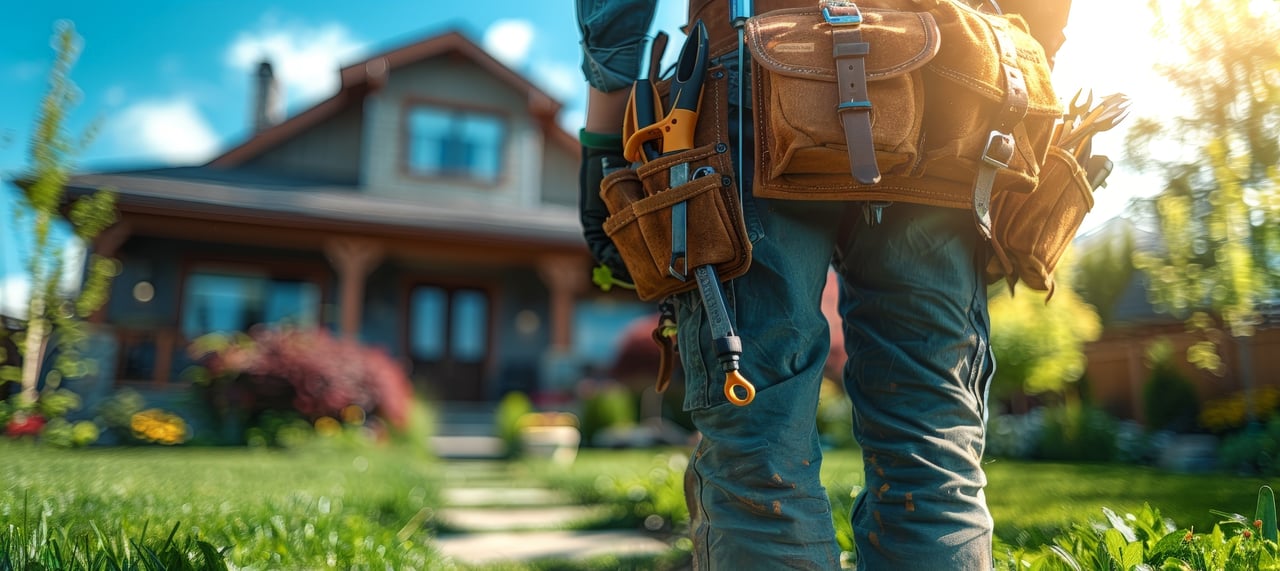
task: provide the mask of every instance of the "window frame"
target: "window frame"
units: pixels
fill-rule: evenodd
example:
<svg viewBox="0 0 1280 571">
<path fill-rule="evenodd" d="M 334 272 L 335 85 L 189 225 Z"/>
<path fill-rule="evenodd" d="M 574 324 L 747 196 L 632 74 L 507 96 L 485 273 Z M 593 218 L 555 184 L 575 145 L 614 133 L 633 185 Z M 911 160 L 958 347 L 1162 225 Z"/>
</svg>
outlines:
<svg viewBox="0 0 1280 571">
<path fill-rule="evenodd" d="M 399 133 L 398 169 L 403 177 L 412 180 L 435 182 L 445 181 L 450 183 L 488 189 L 497 188 L 505 185 L 510 175 L 512 159 L 509 155 L 511 146 L 513 129 L 512 115 L 509 110 L 496 107 L 422 96 L 410 96 L 402 100 L 399 116 L 400 127 Z M 411 120 L 412 111 L 421 107 L 425 107 L 448 111 L 452 114 L 470 114 L 487 115 L 497 119 L 503 128 L 498 144 L 498 169 L 495 177 L 491 179 L 479 178 L 470 174 L 456 174 L 445 172 L 430 173 L 414 169 L 410 163 L 411 147 L 414 141 Z"/>
</svg>

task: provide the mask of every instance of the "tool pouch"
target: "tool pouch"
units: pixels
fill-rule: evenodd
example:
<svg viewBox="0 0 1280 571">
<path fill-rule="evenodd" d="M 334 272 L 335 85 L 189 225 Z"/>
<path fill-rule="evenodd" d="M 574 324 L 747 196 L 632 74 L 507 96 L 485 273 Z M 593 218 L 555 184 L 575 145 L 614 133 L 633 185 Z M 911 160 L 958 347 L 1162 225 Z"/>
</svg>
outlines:
<svg viewBox="0 0 1280 571">
<path fill-rule="evenodd" d="M 1053 272 L 1083 220 L 1094 204 L 1092 193 L 1085 172 L 1070 153 L 1054 145 L 1049 150 L 1035 190 L 1029 193 L 1004 193 L 995 197 L 992 206 L 992 246 L 994 255 L 989 260 L 987 274 L 992 281 L 1004 277 L 1012 290 L 1018 280 L 1035 289 L 1052 293 L 1054 288 Z"/>
<path fill-rule="evenodd" d="M 1009 74 L 1025 83 L 1026 111 L 1014 137 L 1014 149 L 1006 167 L 996 172 L 993 191 L 1029 192 L 1035 187 L 1055 122 L 1062 110 L 1051 83 L 1049 67 L 1042 50 L 1019 17 L 985 14 L 951 0 L 872 0 L 857 3 L 862 14 L 855 43 L 840 38 L 851 26 L 830 24 L 820 8 L 781 9 L 761 14 L 748 21 L 745 38 L 752 57 L 754 120 L 759 139 L 754 193 L 758 196 L 789 199 L 902 201 L 973 209 L 975 181 L 999 114 L 1007 109 Z M 856 174 L 870 160 L 880 180 L 876 181 Z M 865 101 L 849 99 L 864 93 Z"/>
<path fill-rule="evenodd" d="M 618 249 L 635 284 L 638 298 L 647 301 L 658 300 L 670 295 L 697 288 L 692 271 L 698 266 L 712 264 L 721 280 L 731 279 L 744 274 L 750 263 L 750 242 L 747 238 L 737 187 L 734 180 L 728 130 L 727 93 L 727 76 L 722 66 L 708 69 L 692 149 L 659 157 L 632 169 L 614 171 L 602 181 L 601 196 L 611 214 L 602 227 Z M 687 168 L 689 181 L 671 188 L 672 167 Z M 681 239 L 684 243 L 684 257 L 678 256 Z M 665 93 L 666 86 L 659 83 L 658 90 Z"/>
</svg>

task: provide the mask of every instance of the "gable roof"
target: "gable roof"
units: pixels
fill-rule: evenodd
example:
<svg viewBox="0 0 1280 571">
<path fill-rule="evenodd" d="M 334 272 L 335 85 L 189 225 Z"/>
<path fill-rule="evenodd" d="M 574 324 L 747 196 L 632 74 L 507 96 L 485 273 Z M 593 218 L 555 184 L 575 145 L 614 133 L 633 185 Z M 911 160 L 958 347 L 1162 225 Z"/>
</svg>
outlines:
<svg viewBox="0 0 1280 571">
<path fill-rule="evenodd" d="M 576 154 L 579 149 L 577 140 L 557 125 L 556 118 L 563 105 L 523 76 L 503 64 L 459 31 L 453 30 L 421 41 L 387 51 L 340 69 L 341 86 L 335 95 L 275 125 L 253 134 L 249 139 L 210 161 L 207 165 L 217 167 L 233 167 L 241 165 L 350 107 L 362 103 L 365 97 L 381 88 L 393 70 L 445 54 L 456 54 L 468 59 L 515 90 L 526 94 L 528 111 L 540 125 L 550 141 Z"/>
</svg>

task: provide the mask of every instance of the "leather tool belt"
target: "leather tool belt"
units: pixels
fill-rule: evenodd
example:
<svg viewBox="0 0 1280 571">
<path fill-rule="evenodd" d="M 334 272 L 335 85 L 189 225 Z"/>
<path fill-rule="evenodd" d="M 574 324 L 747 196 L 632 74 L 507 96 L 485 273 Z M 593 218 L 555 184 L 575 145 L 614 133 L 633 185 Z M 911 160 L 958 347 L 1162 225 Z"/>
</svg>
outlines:
<svg viewBox="0 0 1280 571">
<path fill-rule="evenodd" d="M 754 123 L 757 135 L 754 195 L 770 198 L 812 200 L 902 201 L 973 210 L 978 230 L 997 252 L 988 273 L 1042 289 L 1052 288 L 1051 270 L 1093 202 L 1090 196 L 1069 194 L 1062 189 L 1076 188 L 1079 166 L 1069 153 L 1049 153 L 1052 132 L 1062 116 L 1062 106 L 1052 86 L 1049 63 L 1021 17 L 984 13 L 952 0 L 869 0 L 862 2 L 825 1 L 818 7 L 773 10 L 751 18 L 746 27 L 746 43 L 752 57 Z M 1045 226 L 1055 228 L 1056 239 L 1030 232 Z M 1032 211 L 1057 218 L 1024 219 Z M 1075 206 L 1063 208 L 1067 195 Z"/>
</svg>

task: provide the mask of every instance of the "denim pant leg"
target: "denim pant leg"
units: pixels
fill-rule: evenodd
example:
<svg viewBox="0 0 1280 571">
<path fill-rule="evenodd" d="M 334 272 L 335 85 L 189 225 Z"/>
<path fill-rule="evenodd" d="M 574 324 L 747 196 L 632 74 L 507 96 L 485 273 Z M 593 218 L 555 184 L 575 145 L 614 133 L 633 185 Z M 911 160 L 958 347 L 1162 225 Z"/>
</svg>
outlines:
<svg viewBox="0 0 1280 571">
<path fill-rule="evenodd" d="M 857 221 L 841 248 L 841 308 L 849 358 L 844 381 L 854 407 L 854 432 L 863 449 L 866 481 L 864 490 L 855 503 L 852 519 L 860 569 L 905 571 L 991 569 L 991 521 L 984 497 L 985 476 L 980 463 L 984 447 L 987 386 L 995 365 L 990 354 L 986 290 L 977 253 L 980 243 L 969 211 L 899 203 L 884 209 L 882 223 L 873 227 Z"/>
<path fill-rule="evenodd" d="M 821 378 L 830 345 L 829 326 L 819 306 L 830 263 L 836 226 L 845 207 L 828 203 L 765 200 L 747 196 L 744 211 L 754 248 L 751 270 L 725 286 L 743 345 L 742 372 L 759 390 L 754 401 L 744 408 L 728 403 L 723 393 L 723 377 L 697 293 L 681 295 L 679 307 L 679 342 L 687 383 L 686 406 L 703 437 L 691 460 L 694 537 L 694 568 L 702 570 L 838 569 L 838 554 L 827 494 L 819 479 L 821 459 L 815 416 Z"/>
</svg>

